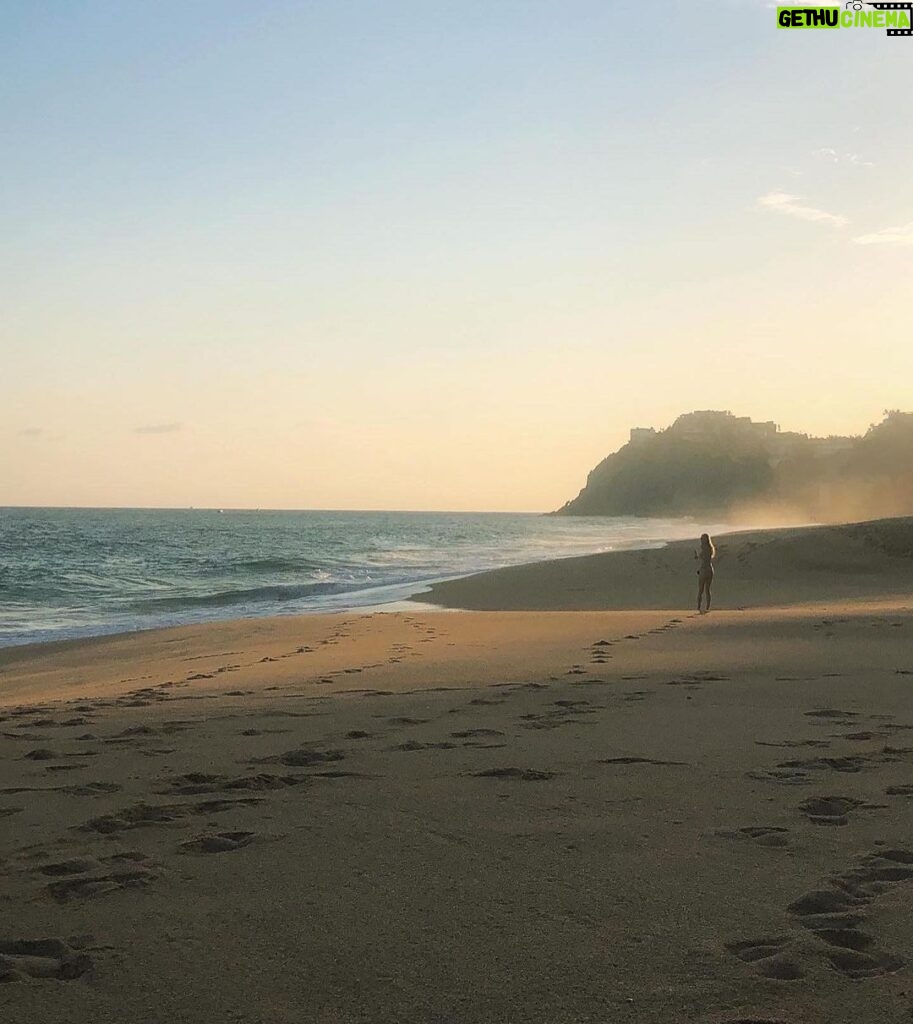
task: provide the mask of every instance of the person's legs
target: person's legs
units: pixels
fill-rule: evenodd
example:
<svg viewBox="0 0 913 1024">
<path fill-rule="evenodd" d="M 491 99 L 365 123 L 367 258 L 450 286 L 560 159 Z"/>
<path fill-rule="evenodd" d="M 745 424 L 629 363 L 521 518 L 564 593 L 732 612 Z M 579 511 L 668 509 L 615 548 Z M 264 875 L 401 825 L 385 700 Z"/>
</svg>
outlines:
<svg viewBox="0 0 913 1024">
<path fill-rule="evenodd" d="M 699 582 L 697 602 L 697 609 L 699 613 L 702 609 L 702 599 L 706 585 L 705 579 L 701 576 L 699 578 Z"/>
<path fill-rule="evenodd" d="M 711 605 L 711 601 L 712 597 L 711 592 L 712 578 L 707 580 L 705 584 L 706 602 L 706 611 L 710 612 Z"/>
</svg>

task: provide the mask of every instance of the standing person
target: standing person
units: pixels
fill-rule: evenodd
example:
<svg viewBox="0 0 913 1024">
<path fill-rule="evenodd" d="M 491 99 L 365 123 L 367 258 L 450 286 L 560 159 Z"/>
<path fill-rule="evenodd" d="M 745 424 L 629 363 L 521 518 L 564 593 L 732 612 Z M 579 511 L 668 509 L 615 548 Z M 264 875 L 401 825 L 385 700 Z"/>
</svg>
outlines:
<svg viewBox="0 0 913 1024">
<path fill-rule="evenodd" d="M 698 578 L 699 582 L 697 603 L 698 613 L 702 612 L 702 598 L 706 593 L 706 611 L 709 612 L 711 605 L 711 589 L 714 573 L 713 562 L 716 552 L 712 541 L 709 535 L 705 533 L 700 536 L 700 551 L 695 553 L 695 558 L 699 560 Z"/>
</svg>

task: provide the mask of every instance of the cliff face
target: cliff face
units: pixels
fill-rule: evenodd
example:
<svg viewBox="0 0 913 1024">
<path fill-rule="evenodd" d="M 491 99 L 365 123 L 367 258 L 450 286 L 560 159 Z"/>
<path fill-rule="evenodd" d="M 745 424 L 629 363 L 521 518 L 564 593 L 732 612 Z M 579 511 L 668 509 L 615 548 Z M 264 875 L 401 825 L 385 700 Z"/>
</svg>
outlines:
<svg viewBox="0 0 913 1024">
<path fill-rule="evenodd" d="M 592 469 L 579 496 L 566 504 L 557 514 L 579 515 L 706 516 L 723 519 L 775 514 L 799 519 L 829 522 L 913 514 L 913 414 L 893 412 L 862 436 L 819 438 L 779 431 L 774 423 L 759 423 L 724 412 L 694 412 L 679 417 L 669 428 L 659 431 L 632 429 L 631 441 Z"/>
</svg>

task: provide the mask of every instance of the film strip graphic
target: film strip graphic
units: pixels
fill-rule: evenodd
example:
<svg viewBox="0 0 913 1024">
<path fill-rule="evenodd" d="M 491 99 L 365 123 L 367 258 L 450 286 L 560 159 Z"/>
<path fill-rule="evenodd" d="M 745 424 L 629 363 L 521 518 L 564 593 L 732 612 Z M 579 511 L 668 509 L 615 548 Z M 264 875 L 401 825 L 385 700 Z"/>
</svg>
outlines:
<svg viewBox="0 0 913 1024">
<path fill-rule="evenodd" d="M 882 11 L 889 11 L 906 10 L 910 15 L 911 26 L 913 23 L 913 0 L 907 0 L 907 2 L 894 2 L 890 3 L 878 2 L 868 2 L 866 6 Z M 886 32 L 888 36 L 913 36 L 913 27 L 909 28 L 887 28 Z"/>
</svg>

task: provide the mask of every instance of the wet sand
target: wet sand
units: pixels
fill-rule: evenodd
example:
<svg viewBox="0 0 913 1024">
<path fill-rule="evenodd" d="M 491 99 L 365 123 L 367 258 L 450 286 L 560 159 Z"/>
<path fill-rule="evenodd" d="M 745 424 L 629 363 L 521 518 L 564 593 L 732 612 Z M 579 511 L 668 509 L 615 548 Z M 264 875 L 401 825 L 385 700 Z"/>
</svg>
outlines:
<svg viewBox="0 0 913 1024">
<path fill-rule="evenodd" d="M 578 1022 L 909 1022 L 913 1010 L 913 599 L 913 562 L 903 548 L 910 529 L 890 523 L 801 535 L 803 569 L 783 556 L 784 533 L 720 540 L 716 611 L 706 617 L 666 603 L 693 568 L 671 549 L 590 560 L 589 610 L 427 612 L 251 620 L 0 652 L 0 875 L 0 1004 L 3 1018 L 33 1024 L 108 1022 Z M 515 571 L 544 574 L 549 586 L 533 600 L 560 610 L 583 583 L 578 559 Z M 632 563 L 631 611 L 606 611 L 606 572 L 628 573 L 616 559 Z M 501 608 L 512 608 L 502 574 L 444 585 L 499 589 Z M 813 602 L 803 581 L 813 571 L 821 587 Z"/>
</svg>

